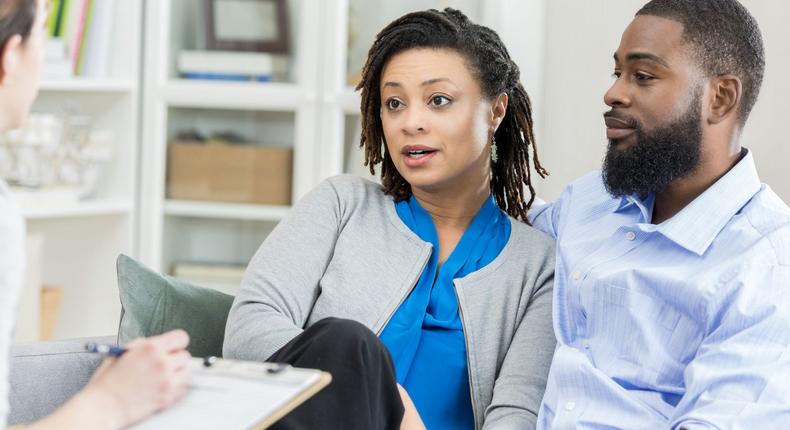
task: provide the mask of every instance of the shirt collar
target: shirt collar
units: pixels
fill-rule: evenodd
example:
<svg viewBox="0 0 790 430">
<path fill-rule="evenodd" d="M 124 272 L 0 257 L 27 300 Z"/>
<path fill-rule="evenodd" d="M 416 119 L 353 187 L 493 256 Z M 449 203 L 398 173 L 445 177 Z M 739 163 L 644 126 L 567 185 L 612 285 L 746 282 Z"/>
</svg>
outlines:
<svg viewBox="0 0 790 430">
<path fill-rule="evenodd" d="M 642 219 L 641 217 L 640 223 L 649 223 L 652 215 L 652 211 L 655 198 L 655 194 L 651 193 L 643 197 L 635 196 L 627 196 L 621 197 L 619 203 L 614 212 L 626 211 L 632 207 L 636 206 L 640 212 Z"/>
<path fill-rule="evenodd" d="M 657 226 L 657 231 L 684 248 L 698 255 L 703 255 L 716 237 L 731 219 L 760 190 L 761 185 L 751 152 L 744 148 L 745 155 L 732 169 L 673 217 Z"/>
</svg>

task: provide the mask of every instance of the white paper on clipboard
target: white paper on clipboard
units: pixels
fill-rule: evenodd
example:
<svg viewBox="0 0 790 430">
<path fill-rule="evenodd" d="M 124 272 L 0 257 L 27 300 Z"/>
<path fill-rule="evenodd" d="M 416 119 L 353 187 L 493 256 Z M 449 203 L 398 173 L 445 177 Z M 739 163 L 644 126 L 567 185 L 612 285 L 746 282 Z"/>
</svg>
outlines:
<svg viewBox="0 0 790 430">
<path fill-rule="evenodd" d="M 263 428 L 271 424 L 328 384 L 331 379 L 327 373 L 316 370 L 289 367 L 276 373 L 268 372 L 277 364 L 224 360 L 218 360 L 210 367 L 203 367 L 203 359 L 193 358 L 191 363 L 192 375 L 188 391 L 185 396 L 169 408 L 131 427 L 130 430 L 171 430 L 175 429 L 208 430 L 224 429 L 235 430 Z"/>
</svg>

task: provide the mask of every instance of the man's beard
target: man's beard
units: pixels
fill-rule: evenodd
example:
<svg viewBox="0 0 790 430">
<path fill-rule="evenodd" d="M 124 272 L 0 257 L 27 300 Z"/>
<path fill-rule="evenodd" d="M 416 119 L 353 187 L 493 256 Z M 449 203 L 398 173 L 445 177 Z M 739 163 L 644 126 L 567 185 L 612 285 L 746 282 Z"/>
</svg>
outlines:
<svg viewBox="0 0 790 430">
<path fill-rule="evenodd" d="M 669 184 L 690 174 L 697 168 L 701 157 L 702 130 L 701 125 L 701 105 L 700 100 L 702 93 L 701 87 L 696 90 L 688 109 L 675 120 L 647 132 L 637 120 L 612 111 L 605 114 L 622 120 L 634 127 L 636 142 L 630 147 L 622 149 L 615 147 L 619 144 L 610 140 L 603 166 L 603 179 L 607 190 L 612 196 L 619 197 L 630 195 L 642 196 L 663 191 Z"/>
</svg>

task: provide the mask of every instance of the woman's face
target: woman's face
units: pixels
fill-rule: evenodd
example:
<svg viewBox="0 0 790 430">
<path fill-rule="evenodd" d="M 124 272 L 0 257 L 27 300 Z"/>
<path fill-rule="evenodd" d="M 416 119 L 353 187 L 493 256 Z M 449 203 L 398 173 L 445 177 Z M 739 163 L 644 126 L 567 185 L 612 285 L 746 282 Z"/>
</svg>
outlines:
<svg viewBox="0 0 790 430">
<path fill-rule="evenodd" d="M 36 16 L 33 27 L 29 36 L 23 40 L 19 35 L 13 36 L 8 41 L 3 51 L 0 75 L 0 92 L 3 96 L 0 102 L 0 111 L 5 116 L 1 124 L 8 128 L 14 128 L 20 126 L 26 118 L 38 92 L 40 74 L 43 61 L 44 49 L 45 30 L 48 11 L 48 0 L 38 0 Z"/>
<path fill-rule="evenodd" d="M 412 187 L 412 191 L 438 192 L 456 190 L 469 186 L 479 189 L 481 185 L 488 186 L 490 173 L 490 138 L 504 115 L 507 100 L 504 95 L 492 101 L 483 96 L 480 86 L 467 65 L 464 57 L 452 49 L 434 49 L 419 48 L 404 51 L 393 56 L 384 67 L 380 82 L 381 106 L 381 119 L 388 152 L 397 170 Z"/>
</svg>

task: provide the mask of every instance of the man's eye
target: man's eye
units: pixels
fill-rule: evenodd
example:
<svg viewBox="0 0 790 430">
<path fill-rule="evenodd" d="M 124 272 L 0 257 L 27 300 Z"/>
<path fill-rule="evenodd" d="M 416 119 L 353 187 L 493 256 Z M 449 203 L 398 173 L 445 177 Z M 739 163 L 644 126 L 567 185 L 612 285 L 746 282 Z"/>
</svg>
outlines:
<svg viewBox="0 0 790 430">
<path fill-rule="evenodd" d="M 387 100 L 386 105 L 389 110 L 396 110 L 402 107 L 403 104 L 398 100 L 396 99 L 389 99 L 391 100 Z"/>
<path fill-rule="evenodd" d="M 449 104 L 451 101 L 448 97 L 439 95 L 435 95 L 437 96 L 432 97 L 430 101 L 430 104 L 435 107 L 441 107 Z"/>
<path fill-rule="evenodd" d="M 621 72 L 616 70 L 616 71 L 613 72 L 611 76 L 615 79 L 619 79 L 621 75 Z"/>
</svg>

